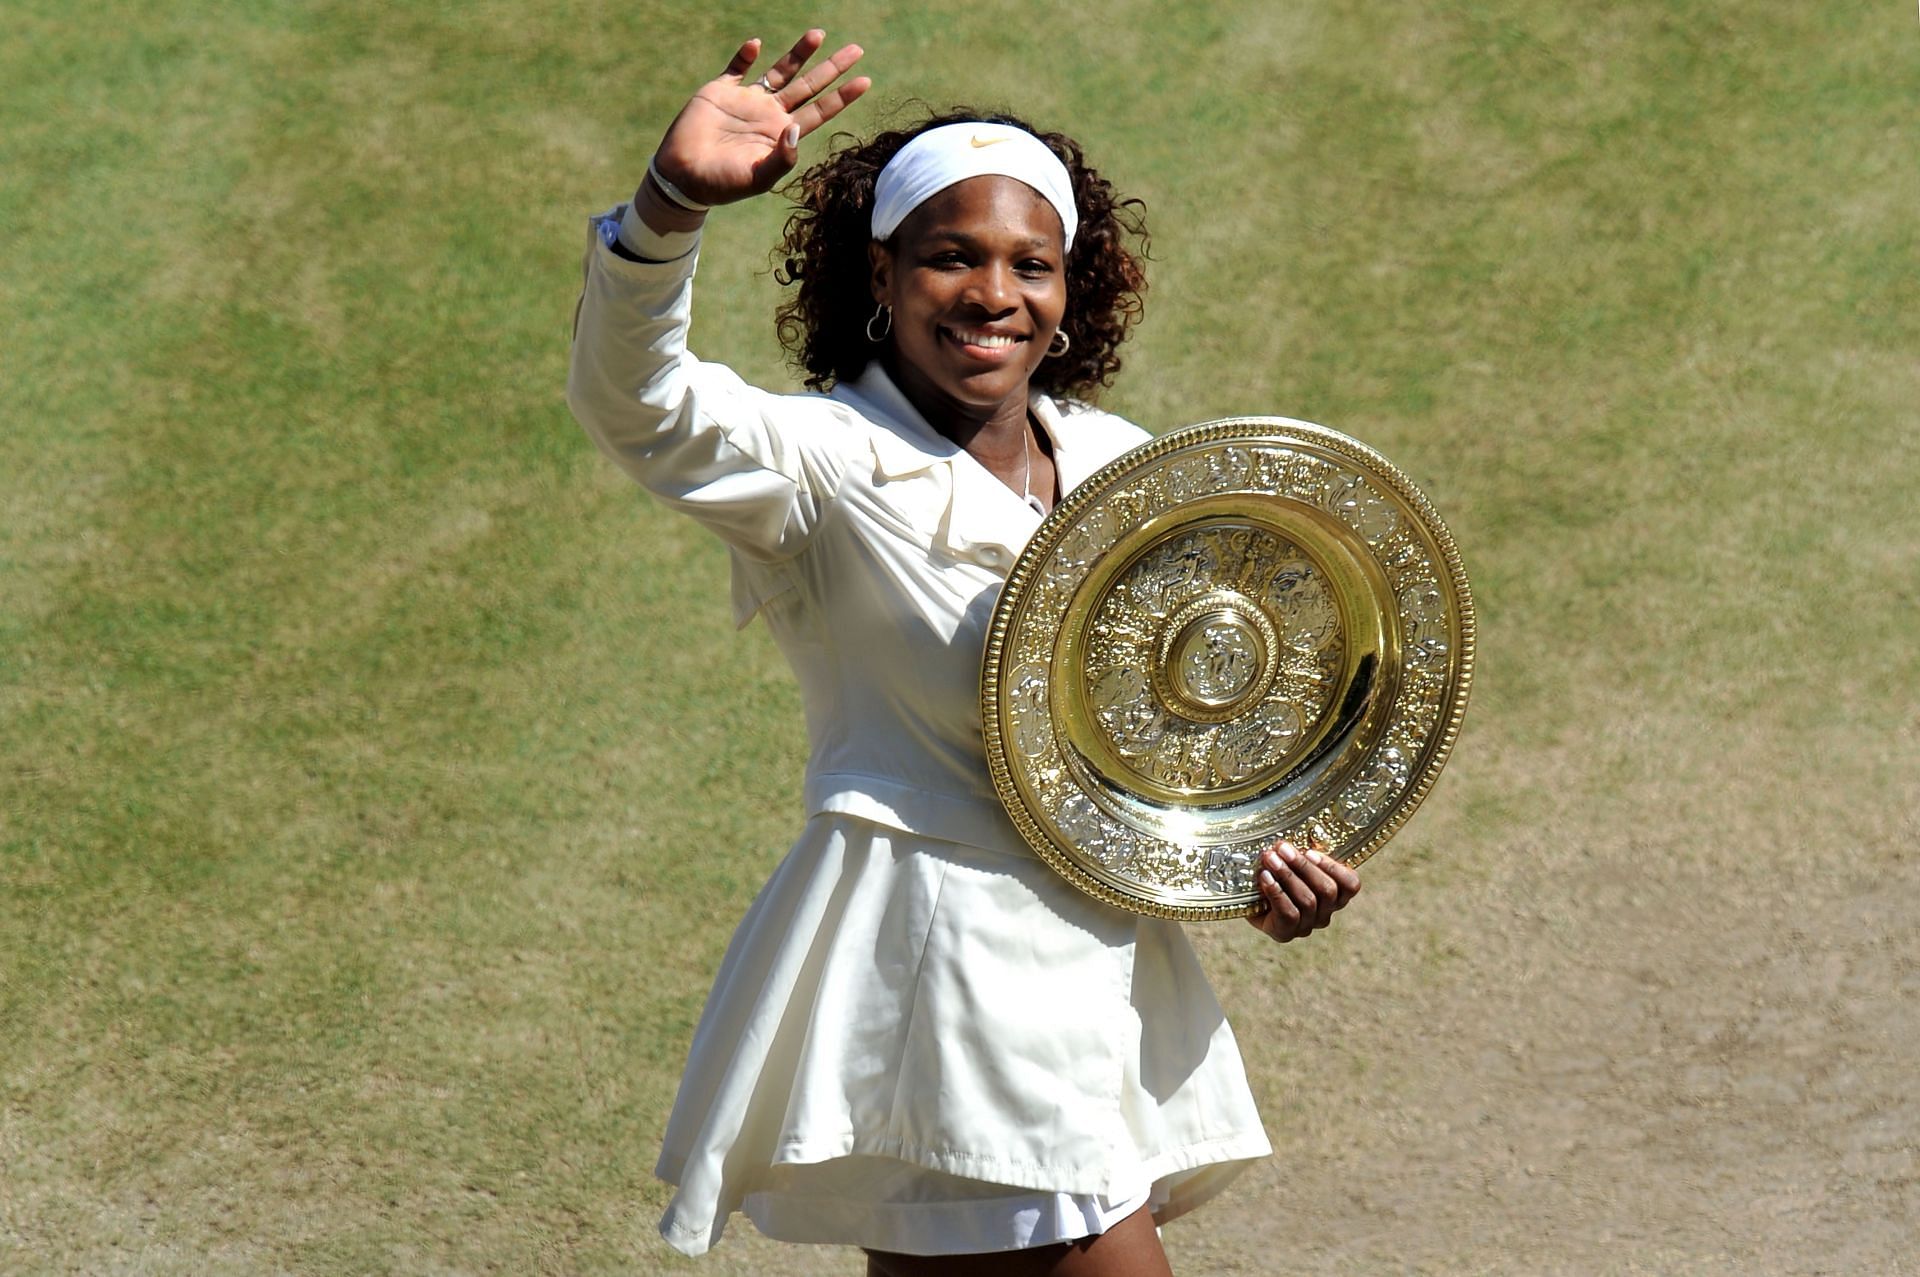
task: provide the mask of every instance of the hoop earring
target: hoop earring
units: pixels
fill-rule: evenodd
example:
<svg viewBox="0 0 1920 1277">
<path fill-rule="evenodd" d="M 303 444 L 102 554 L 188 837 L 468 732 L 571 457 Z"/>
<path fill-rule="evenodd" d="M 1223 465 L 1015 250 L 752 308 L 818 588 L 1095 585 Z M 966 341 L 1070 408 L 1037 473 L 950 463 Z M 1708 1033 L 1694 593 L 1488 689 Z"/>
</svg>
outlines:
<svg viewBox="0 0 1920 1277">
<path fill-rule="evenodd" d="M 1071 345 L 1071 337 L 1062 329 L 1057 329 L 1053 339 L 1048 346 L 1046 353 L 1046 357 L 1060 357 L 1067 353 Z"/>
<path fill-rule="evenodd" d="M 873 316 L 870 317 L 865 326 L 865 334 L 870 343 L 878 344 L 884 341 L 891 331 L 892 319 L 891 308 L 884 303 L 880 303 Z M 884 320 L 878 332 L 875 331 L 875 322 Z"/>
</svg>

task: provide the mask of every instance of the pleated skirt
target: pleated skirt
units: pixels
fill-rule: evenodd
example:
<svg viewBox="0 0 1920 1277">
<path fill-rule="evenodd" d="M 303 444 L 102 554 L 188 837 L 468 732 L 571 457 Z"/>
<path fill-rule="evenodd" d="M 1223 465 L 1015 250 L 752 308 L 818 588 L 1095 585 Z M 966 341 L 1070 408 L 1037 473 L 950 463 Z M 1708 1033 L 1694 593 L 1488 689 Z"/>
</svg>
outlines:
<svg viewBox="0 0 1920 1277">
<path fill-rule="evenodd" d="M 697 1028 L 656 1171 L 678 1189 L 659 1226 L 668 1243 L 690 1255 L 710 1249 L 737 1211 L 773 1238 L 918 1254 L 1002 1251 L 1092 1235 L 1145 1204 L 1162 1223 L 1209 1199 L 1251 1160 L 1270 1153 L 1231 1031 L 1179 924 L 1118 910 L 1079 893 L 1027 850 L 974 848 L 827 812 L 815 817 L 757 897 L 732 940 Z"/>
</svg>

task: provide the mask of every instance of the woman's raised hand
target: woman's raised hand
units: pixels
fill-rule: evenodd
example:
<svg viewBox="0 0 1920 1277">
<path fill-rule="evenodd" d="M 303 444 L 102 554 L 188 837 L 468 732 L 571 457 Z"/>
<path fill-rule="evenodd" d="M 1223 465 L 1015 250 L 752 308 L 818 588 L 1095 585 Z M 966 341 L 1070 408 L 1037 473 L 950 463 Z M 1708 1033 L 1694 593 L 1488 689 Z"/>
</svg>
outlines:
<svg viewBox="0 0 1920 1277">
<path fill-rule="evenodd" d="M 803 34 L 790 50 L 754 81 L 746 78 L 762 52 L 758 37 L 742 44 L 720 76 L 702 86 L 669 126 L 654 159 L 658 173 L 692 200 L 711 205 L 725 204 L 766 192 L 797 164 L 799 140 L 828 121 L 866 92 L 872 82 L 863 76 L 835 84 L 864 54 L 859 45 L 848 44 L 811 70 L 803 70 L 824 42 L 824 32 L 816 28 Z"/>
<path fill-rule="evenodd" d="M 1279 840 L 1263 854 L 1256 882 L 1262 898 L 1248 922 L 1278 942 L 1288 942 L 1328 925 L 1334 912 L 1346 905 L 1361 888 L 1358 872 L 1326 853 L 1324 846 L 1316 845 L 1304 850 L 1287 841 Z"/>
</svg>

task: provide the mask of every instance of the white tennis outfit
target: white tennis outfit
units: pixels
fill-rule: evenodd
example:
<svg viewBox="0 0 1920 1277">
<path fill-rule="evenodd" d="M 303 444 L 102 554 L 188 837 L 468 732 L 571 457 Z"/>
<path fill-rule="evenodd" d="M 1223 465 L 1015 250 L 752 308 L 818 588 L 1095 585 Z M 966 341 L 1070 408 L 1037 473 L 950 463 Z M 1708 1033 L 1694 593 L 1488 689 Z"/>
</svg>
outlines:
<svg viewBox="0 0 1920 1277">
<path fill-rule="evenodd" d="M 670 262 L 631 262 L 608 249 L 622 210 L 592 220 L 567 401 L 598 447 L 660 499 L 711 528 L 730 546 L 736 622 L 762 616 L 799 679 L 810 736 L 805 827 L 734 935 L 697 1029 L 656 1172 L 679 1188 L 659 1227 L 669 1243 L 690 1255 L 710 1248 L 736 1210 L 771 1237 L 921 1254 L 1005 1250 L 1096 1234 L 1146 1202 L 1161 1222 L 1194 1207 L 1269 1149 L 1231 1032 L 1179 925 L 1108 907 L 1068 885 L 1026 847 L 990 788 L 981 736 L 977 688 L 985 631 L 1006 573 L 1041 517 L 983 467 L 927 424 L 877 365 L 829 395 L 768 393 L 685 351 L 697 250 Z M 1116 416 L 1035 396 L 1032 411 L 1049 436 L 1063 493 L 1147 436 Z"/>
</svg>

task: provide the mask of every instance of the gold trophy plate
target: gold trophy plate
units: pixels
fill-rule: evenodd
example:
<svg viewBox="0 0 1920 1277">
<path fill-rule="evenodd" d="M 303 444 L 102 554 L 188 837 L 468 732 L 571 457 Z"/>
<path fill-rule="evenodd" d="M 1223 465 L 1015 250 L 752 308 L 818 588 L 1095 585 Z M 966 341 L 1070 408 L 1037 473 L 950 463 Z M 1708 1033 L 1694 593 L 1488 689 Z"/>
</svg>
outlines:
<svg viewBox="0 0 1920 1277">
<path fill-rule="evenodd" d="M 1278 837 L 1318 841 L 1348 865 L 1363 862 L 1403 825 L 1431 787 L 1457 736 L 1471 681 L 1475 623 L 1469 586 L 1453 541 L 1423 495 L 1386 458 L 1342 433 L 1289 418 L 1245 417 L 1209 422 L 1152 440 L 1104 467 L 1056 506 L 1015 564 L 993 614 L 981 676 L 984 735 L 995 790 L 1027 842 L 1069 881 L 1104 901 L 1147 914 L 1194 920 L 1245 915 L 1261 900 L 1254 882 L 1258 855 Z"/>
</svg>

